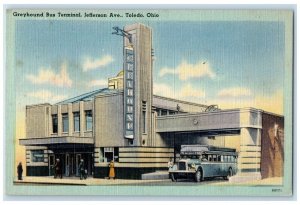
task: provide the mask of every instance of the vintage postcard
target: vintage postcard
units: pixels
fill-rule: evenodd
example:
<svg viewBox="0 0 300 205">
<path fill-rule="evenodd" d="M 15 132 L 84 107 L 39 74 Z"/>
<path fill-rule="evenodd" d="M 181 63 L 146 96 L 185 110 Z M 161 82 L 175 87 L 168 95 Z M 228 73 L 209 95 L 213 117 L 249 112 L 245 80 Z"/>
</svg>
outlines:
<svg viewBox="0 0 300 205">
<path fill-rule="evenodd" d="M 89 195 L 184 196 L 292 196 L 293 144 L 292 128 L 293 44 L 293 10 L 146 10 L 46 9 L 6 9 L 6 137 L 6 195 Z"/>
</svg>

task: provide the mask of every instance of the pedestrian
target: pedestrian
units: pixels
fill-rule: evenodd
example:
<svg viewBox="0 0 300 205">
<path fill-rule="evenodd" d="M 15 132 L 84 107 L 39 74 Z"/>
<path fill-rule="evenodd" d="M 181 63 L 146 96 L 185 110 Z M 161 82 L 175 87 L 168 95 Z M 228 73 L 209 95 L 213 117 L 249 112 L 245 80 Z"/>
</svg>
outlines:
<svg viewBox="0 0 300 205">
<path fill-rule="evenodd" d="M 171 157 L 168 163 L 168 168 L 169 170 L 173 168 L 174 162 L 173 164 L 173 159 Z"/>
<path fill-rule="evenodd" d="M 80 180 L 81 180 L 86 177 L 83 176 L 85 176 L 84 161 L 82 158 L 80 161 L 79 168 Z"/>
<path fill-rule="evenodd" d="M 23 171 L 22 164 L 20 161 L 17 167 L 18 179 L 18 180 L 22 180 L 22 175 Z"/>
<path fill-rule="evenodd" d="M 54 169 L 54 178 L 60 177 L 62 180 L 62 169 L 60 161 L 59 157 L 58 159 L 57 157 L 56 162 L 53 167 Z"/>
<path fill-rule="evenodd" d="M 115 174 L 114 163 L 112 159 L 109 165 L 109 169 L 110 167 L 109 172 L 109 179 L 112 179 L 110 178 L 115 179 Z"/>
<path fill-rule="evenodd" d="M 62 180 L 62 164 L 60 160 L 58 160 L 59 164 L 58 162 L 58 178 L 59 176 Z"/>
</svg>

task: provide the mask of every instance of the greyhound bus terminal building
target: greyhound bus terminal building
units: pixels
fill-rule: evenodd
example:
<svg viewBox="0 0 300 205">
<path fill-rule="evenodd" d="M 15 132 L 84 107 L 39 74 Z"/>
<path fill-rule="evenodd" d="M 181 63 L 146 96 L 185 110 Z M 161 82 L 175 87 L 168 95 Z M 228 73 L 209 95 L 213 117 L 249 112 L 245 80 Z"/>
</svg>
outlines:
<svg viewBox="0 0 300 205">
<path fill-rule="evenodd" d="M 26 168 L 28 176 L 48 176 L 53 175 L 52 166 L 57 158 L 61 159 L 64 176 L 77 176 L 80 159 L 84 159 L 85 165 L 90 176 L 103 178 L 108 176 L 108 164 L 112 159 L 115 163 L 116 178 L 133 179 L 140 179 L 142 174 L 168 169 L 167 164 L 170 158 L 175 160 L 179 159 L 180 146 L 184 144 L 199 144 L 235 148 L 238 153 L 238 175 L 249 176 L 255 179 L 279 176 L 283 176 L 283 165 L 284 117 L 279 115 L 252 108 L 221 110 L 210 106 L 153 95 L 152 67 L 153 63 L 152 40 L 152 29 L 142 24 L 134 24 L 123 27 L 124 70 L 115 77 L 109 79 L 107 88 L 96 90 L 52 105 L 47 103 L 26 106 L 26 138 L 20 140 L 20 144 L 26 147 Z"/>
</svg>

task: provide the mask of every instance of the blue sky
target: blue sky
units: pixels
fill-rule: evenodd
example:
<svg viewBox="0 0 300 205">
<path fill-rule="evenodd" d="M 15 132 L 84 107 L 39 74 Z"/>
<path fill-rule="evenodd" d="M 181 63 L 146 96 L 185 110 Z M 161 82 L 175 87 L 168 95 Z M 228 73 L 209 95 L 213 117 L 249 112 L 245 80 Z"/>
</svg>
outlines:
<svg viewBox="0 0 300 205">
<path fill-rule="evenodd" d="M 204 104 L 218 104 L 220 108 L 255 107 L 282 114 L 284 67 L 284 23 L 245 21 L 236 22 L 216 21 L 190 22 L 152 21 L 150 22 L 140 22 L 153 28 L 153 47 L 155 51 L 155 59 L 153 71 L 154 93 Z M 133 22 L 117 21 L 112 22 L 94 21 L 65 21 L 61 20 L 45 21 L 17 21 L 16 25 L 15 58 L 17 105 L 20 109 L 24 109 L 25 105 L 48 102 L 53 103 L 89 91 L 107 86 L 107 78 L 114 76 L 122 69 L 122 38 L 111 34 L 113 25 L 122 27 Z"/>
</svg>

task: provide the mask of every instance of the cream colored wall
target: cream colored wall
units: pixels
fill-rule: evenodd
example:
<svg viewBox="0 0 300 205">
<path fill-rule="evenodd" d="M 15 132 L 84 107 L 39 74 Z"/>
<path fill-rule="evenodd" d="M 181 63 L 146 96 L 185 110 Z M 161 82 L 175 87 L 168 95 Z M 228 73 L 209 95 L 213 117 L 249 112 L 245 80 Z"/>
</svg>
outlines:
<svg viewBox="0 0 300 205">
<path fill-rule="evenodd" d="M 29 138 L 36 138 L 47 137 L 49 132 L 49 119 L 50 105 L 46 104 L 40 104 L 42 105 L 27 106 L 26 109 L 26 137 Z"/>
<path fill-rule="evenodd" d="M 95 98 L 95 108 L 94 113 L 95 117 L 94 118 L 95 121 L 94 125 L 95 143 L 95 147 L 107 147 L 126 146 L 125 141 L 123 129 L 123 93 L 119 93 L 115 95 L 103 96 L 99 96 Z"/>
</svg>

